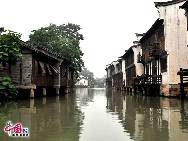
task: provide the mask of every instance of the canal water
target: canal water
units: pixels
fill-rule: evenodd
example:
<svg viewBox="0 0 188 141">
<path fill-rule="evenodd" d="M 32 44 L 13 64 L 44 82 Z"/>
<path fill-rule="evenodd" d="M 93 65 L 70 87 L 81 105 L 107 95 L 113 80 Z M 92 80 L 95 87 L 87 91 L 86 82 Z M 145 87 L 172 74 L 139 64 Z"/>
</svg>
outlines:
<svg viewBox="0 0 188 141">
<path fill-rule="evenodd" d="M 188 141 L 188 101 L 181 101 L 177 99 L 173 99 L 158 97 L 130 96 L 116 91 L 114 91 L 103 89 L 87 89 L 83 88 L 81 89 L 75 89 L 74 93 L 69 95 L 34 99 L 28 100 L 23 100 L 11 102 L 1 103 L 0 108 L 0 141 L 22 140 L 31 141 L 152 141 Z M 28 138 L 14 138 L 3 132 L 3 129 L 7 121 L 12 121 L 13 124 L 18 122 L 22 123 L 24 127 L 28 127 L 30 135 Z"/>
</svg>

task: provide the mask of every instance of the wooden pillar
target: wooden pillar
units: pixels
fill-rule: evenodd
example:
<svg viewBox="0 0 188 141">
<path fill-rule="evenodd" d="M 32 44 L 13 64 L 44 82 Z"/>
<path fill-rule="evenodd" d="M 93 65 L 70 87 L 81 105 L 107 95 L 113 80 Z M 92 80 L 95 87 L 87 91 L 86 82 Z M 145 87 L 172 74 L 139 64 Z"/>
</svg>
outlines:
<svg viewBox="0 0 188 141">
<path fill-rule="evenodd" d="M 34 89 L 30 89 L 30 98 L 34 98 L 35 93 L 34 95 Z"/>
<path fill-rule="evenodd" d="M 46 104 L 46 97 L 43 97 L 42 99 L 42 103 L 43 105 Z"/>
<path fill-rule="evenodd" d="M 59 96 L 56 96 L 56 102 L 59 102 Z"/>
<path fill-rule="evenodd" d="M 58 87 L 56 87 L 56 94 L 59 95 L 60 93 L 60 88 Z"/>
<path fill-rule="evenodd" d="M 54 80 L 54 87 L 53 85 L 54 89 L 55 87 L 56 95 L 59 95 L 60 91 L 60 87 L 61 83 L 60 85 L 61 79 L 61 68 L 60 67 L 62 62 L 59 62 L 55 64 L 56 69 L 58 70 L 58 74 L 55 75 Z"/>
<path fill-rule="evenodd" d="M 43 88 L 43 96 L 46 96 L 46 88 Z"/>
<path fill-rule="evenodd" d="M 183 80 L 183 70 L 184 69 L 180 68 L 180 96 L 182 99 L 185 98 L 185 94 Z"/>
<path fill-rule="evenodd" d="M 136 91 L 133 86 L 132 91 L 132 93 L 134 96 Z"/>
<path fill-rule="evenodd" d="M 34 99 L 30 99 L 30 108 L 34 108 Z"/>
</svg>

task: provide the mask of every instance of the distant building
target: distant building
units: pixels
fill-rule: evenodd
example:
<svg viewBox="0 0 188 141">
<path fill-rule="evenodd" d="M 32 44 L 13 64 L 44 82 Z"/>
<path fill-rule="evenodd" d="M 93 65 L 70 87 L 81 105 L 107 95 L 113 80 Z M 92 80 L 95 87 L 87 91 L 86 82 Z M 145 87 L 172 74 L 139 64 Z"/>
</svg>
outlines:
<svg viewBox="0 0 188 141">
<path fill-rule="evenodd" d="M 87 79 L 82 76 L 81 76 L 80 80 L 74 85 L 77 87 L 84 87 L 82 88 L 86 87 L 85 88 L 89 87 L 89 84 L 88 79 Z"/>
<path fill-rule="evenodd" d="M 120 57 L 119 58 L 117 61 L 114 61 L 110 64 L 106 66 L 107 75 L 106 82 L 106 87 L 109 88 L 114 88 L 123 90 L 125 88 L 133 88 L 134 86 L 134 78 L 135 80 L 136 76 L 139 76 L 143 74 L 144 68 L 142 63 L 138 62 L 138 56 L 141 52 L 141 47 L 138 41 L 144 35 L 142 34 L 136 34 L 137 39 L 138 40 L 133 42 L 133 46 L 132 46 L 127 50 L 126 51 L 124 55 Z"/>
<path fill-rule="evenodd" d="M 122 65 L 122 59 L 120 58 L 116 61 L 114 61 L 110 64 L 106 66 L 107 77 L 106 80 L 106 87 L 108 88 L 112 88 L 121 89 L 123 86 L 123 80 Z"/>
</svg>

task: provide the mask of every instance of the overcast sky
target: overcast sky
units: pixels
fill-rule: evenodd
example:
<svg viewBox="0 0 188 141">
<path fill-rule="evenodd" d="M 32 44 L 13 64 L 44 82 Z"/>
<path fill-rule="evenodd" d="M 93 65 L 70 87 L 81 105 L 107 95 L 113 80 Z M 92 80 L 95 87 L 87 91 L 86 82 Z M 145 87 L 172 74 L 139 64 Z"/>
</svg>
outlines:
<svg viewBox="0 0 188 141">
<path fill-rule="evenodd" d="M 29 34 L 31 30 L 37 29 L 43 26 L 47 26 L 51 23 L 57 24 L 61 24 L 70 22 L 72 23 L 79 24 L 82 28 L 81 32 L 84 36 L 85 40 L 81 42 L 81 47 L 84 53 L 84 58 L 85 65 L 88 69 L 94 73 L 95 77 L 101 77 L 106 74 L 105 70 L 105 66 L 115 60 L 120 56 L 124 54 L 124 51 L 130 47 L 135 39 L 135 33 L 143 33 L 147 31 L 158 17 L 158 12 L 154 5 L 154 0 L 0 0 L 0 25 L 8 29 L 16 31 L 22 33 L 22 40 L 27 40 Z M 159 1 L 167 1 L 165 0 L 156 0 Z"/>
</svg>

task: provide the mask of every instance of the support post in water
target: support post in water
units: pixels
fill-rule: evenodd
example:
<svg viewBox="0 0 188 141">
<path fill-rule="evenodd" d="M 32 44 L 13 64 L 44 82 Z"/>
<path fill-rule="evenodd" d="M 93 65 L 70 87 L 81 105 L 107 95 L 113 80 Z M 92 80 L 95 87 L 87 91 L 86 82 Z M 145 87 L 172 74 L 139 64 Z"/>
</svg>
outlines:
<svg viewBox="0 0 188 141">
<path fill-rule="evenodd" d="M 185 93 L 184 88 L 183 77 L 184 73 L 183 75 L 183 70 L 184 69 L 180 68 L 180 74 L 179 72 L 180 76 L 180 95 L 181 99 L 185 98 Z"/>
</svg>

